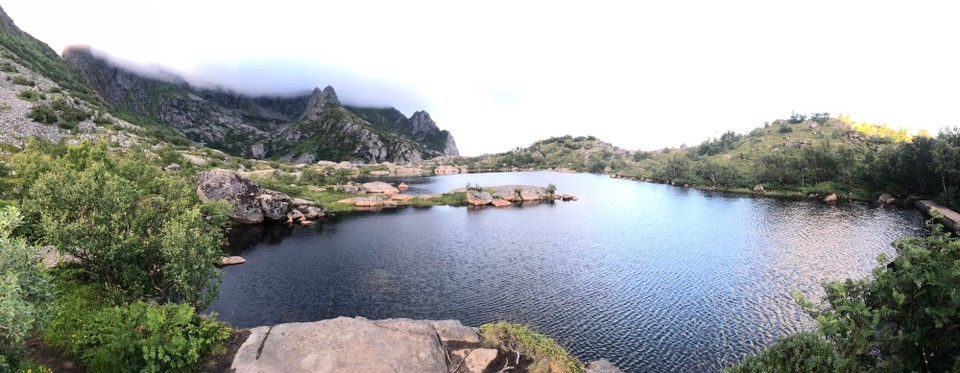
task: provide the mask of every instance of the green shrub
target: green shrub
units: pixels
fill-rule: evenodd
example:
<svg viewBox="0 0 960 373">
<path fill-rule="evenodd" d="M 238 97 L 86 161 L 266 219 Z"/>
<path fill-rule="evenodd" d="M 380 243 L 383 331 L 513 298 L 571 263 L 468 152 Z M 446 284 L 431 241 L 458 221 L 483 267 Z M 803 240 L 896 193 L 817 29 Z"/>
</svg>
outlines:
<svg viewBox="0 0 960 373">
<path fill-rule="evenodd" d="M 842 372 L 854 372 L 859 371 L 853 361 L 842 358 L 832 344 L 820 338 L 817 334 L 806 332 L 792 335 L 781 339 L 763 351 L 745 359 L 737 365 L 727 370 L 726 373 L 782 373 L 805 372 L 815 373 Z"/>
<path fill-rule="evenodd" d="M 62 127 L 67 126 L 70 128 L 74 128 L 78 123 L 88 119 L 92 114 L 78 106 L 72 105 L 62 98 L 57 98 L 51 102 L 51 106 L 55 111 L 59 112 Z"/>
<path fill-rule="evenodd" d="M 528 367 L 529 371 L 535 373 L 564 372 L 584 372 L 583 363 L 569 355 L 565 349 L 559 345 L 552 339 L 534 331 L 529 327 L 514 323 L 501 322 L 492 324 L 484 324 L 477 329 L 482 338 L 482 342 L 485 347 L 500 349 L 506 351 L 518 352 L 533 359 L 533 363 Z"/>
<path fill-rule="evenodd" d="M 14 73 L 18 72 L 15 66 L 9 62 L 4 62 L 0 63 L 0 71 L 8 73 Z"/>
<path fill-rule="evenodd" d="M 309 184 L 320 185 L 325 185 L 327 182 L 327 178 L 325 174 L 311 167 L 307 167 L 302 170 L 301 175 L 301 181 Z"/>
<path fill-rule="evenodd" d="M 781 125 L 781 126 L 778 130 L 779 133 L 789 133 L 793 132 L 793 128 L 791 126 L 787 125 Z"/>
<path fill-rule="evenodd" d="M 78 258 L 81 266 L 93 276 L 96 281 L 122 293 L 130 300 L 156 300 L 162 303 L 183 302 L 203 309 L 217 296 L 220 274 L 212 264 L 223 255 L 220 248 L 223 237 L 218 228 L 225 222 L 204 216 L 190 181 L 181 176 L 164 173 L 141 157 L 110 155 L 104 143 L 95 146 L 86 142 L 79 145 L 66 147 L 66 153 L 55 157 L 14 157 L 15 169 L 23 169 L 26 197 L 23 204 L 30 218 L 38 239 Z"/>
<path fill-rule="evenodd" d="M 23 100 L 32 102 L 40 99 L 44 99 L 45 95 L 39 92 L 29 89 L 17 93 L 17 97 Z"/>
<path fill-rule="evenodd" d="M 303 188 L 299 186 L 295 176 L 291 174 L 283 173 L 277 173 L 270 176 L 264 177 L 257 177 L 253 178 L 259 185 L 265 188 L 283 193 L 292 196 L 298 196 L 303 192 Z"/>
<path fill-rule="evenodd" d="M 40 104 L 32 106 L 28 113 L 28 117 L 37 122 L 45 124 L 57 124 L 59 121 L 57 114 L 51 106 L 47 104 Z"/>
<path fill-rule="evenodd" d="M 483 190 L 483 188 L 478 184 L 473 184 L 467 183 L 465 189 L 468 191 L 482 192 Z"/>
<path fill-rule="evenodd" d="M 447 193 L 443 194 L 438 197 L 429 201 L 436 202 L 436 204 L 454 206 L 464 206 L 468 204 L 466 193 L 460 192 L 459 193 L 455 192 L 456 193 Z"/>
<path fill-rule="evenodd" d="M 19 75 L 12 78 L 12 82 L 17 85 L 32 86 L 30 87 L 35 86 L 36 83 L 32 80 L 28 78 Z"/>
<path fill-rule="evenodd" d="M 142 302 L 114 305 L 109 298 L 103 295 L 105 290 L 89 285 L 73 285 L 63 292 L 58 302 L 58 311 L 44 337 L 44 341 L 75 357 L 91 371 L 102 372 L 191 372 L 230 336 L 230 329 L 213 317 L 203 318 L 197 315 L 193 307 L 183 304 L 156 305 Z"/>
<path fill-rule="evenodd" d="M 18 210 L 12 206 L 0 209 L 0 283 L 0 371 L 11 370 L 19 365 L 19 356 L 24 340 L 34 332 L 43 328 L 49 314 L 52 297 L 52 286 L 39 264 L 40 258 L 38 248 L 29 245 L 21 238 L 12 238 L 12 233 L 21 223 L 22 219 Z"/>
<path fill-rule="evenodd" d="M 817 306 L 800 296 L 800 303 L 818 323 L 820 333 L 835 345 L 842 356 L 854 360 L 866 370 L 887 371 L 913 371 L 934 372 L 954 370 L 960 366 L 960 341 L 956 337 L 960 332 L 960 298 L 957 293 L 960 282 L 960 241 L 948 234 L 942 232 L 942 227 L 935 225 L 930 236 L 921 238 L 915 237 L 895 241 L 896 259 L 873 270 L 872 278 L 857 280 L 837 281 L 823 285 L 826 292 L 823 305 Z M 887 263 L 887 258 L 881 254 L 880 263 Z"/>
</svg>

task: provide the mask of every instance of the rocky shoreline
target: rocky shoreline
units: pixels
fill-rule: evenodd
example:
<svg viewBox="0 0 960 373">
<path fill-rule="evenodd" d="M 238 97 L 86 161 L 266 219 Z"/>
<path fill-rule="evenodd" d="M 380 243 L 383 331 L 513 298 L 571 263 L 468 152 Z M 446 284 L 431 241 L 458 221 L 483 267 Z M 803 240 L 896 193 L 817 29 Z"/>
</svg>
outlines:
<svg viewBox="0 0 960 373">
<path fill-rule="evenodd" d="M 456 320 L 427 320 L 395 319 L 371 320 L 361 317 L 340 317 L 316 322 L 290 323 L 252 328 L 248 337 L 233 357 L 230 370 L 237 373 L 298 372 L 426 372 L 449 373 L 524 372 L 532 360 L 522 352 L 506 351 L 486 345 L 475 328 L 469 327 Z M 606 360 L 586 364 L 586 373 L 616 373 L 621 371 Z"/>
</svg>

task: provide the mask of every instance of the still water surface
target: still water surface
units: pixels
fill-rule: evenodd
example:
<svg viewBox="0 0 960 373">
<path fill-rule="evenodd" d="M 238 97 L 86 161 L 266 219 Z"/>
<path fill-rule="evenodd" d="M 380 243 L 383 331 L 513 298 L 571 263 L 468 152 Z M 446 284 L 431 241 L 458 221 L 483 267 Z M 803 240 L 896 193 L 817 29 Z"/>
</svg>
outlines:
<svg viewBox="0 0 960 373">
<path fill-rule="evenodd" d="M 473 209 L 462 207 L 404 208 L 336 217 L 312 227 L 259 226 L 233 231 L 229 250 L 246 258 L 247 264 L 225 268 L 219 298 L 210 308 L 232 325 L 246 327 L 347 316 L 378 318 L 457 319 L 474 326 L 500 320 L 530 324 L 557 340 L 583 361 L 606 357 L 626 372 L 710 372 L 725 368 L 785 335 L 816 326 L 796 305 L 791 293 L 795 290 L 817 297 L 822 280 L 867 276 L 879 253 L 893 254 L 890 241 L 922 232 L 922 214 L 913 210 L 848 203 L 833 206 L 815 202 L 780 200 L 702 191 L 581 174 L 528 172 L 391 179 L 412 185 L 409 193 L 440 193 L 472 183 L 489 186 L 506 184 L 557 185 L 559 192 L 579 195 L 580 201 L 517 207 Z"/>
</svg>

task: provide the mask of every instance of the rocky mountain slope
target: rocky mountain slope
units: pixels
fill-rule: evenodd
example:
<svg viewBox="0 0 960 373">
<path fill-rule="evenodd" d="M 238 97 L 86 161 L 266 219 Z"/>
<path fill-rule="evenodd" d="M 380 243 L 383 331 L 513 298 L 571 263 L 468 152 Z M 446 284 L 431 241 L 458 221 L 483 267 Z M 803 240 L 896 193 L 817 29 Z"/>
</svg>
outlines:
<svg viewBox="0 0 960 373">
<path fill-rule="evenodd" d="M 221 89 L 195 88 L 173 74 L 158 79 L 142 76 L 114 65 L 96 55 L 87 47 L 71 47 L 64 51 L 63 58 L 77 70 L 82 78 L 113 108 L 125 114 L 162 126 L 167 126 L 192 141 L 239 156 L 258 158 L 274 157 L 301 162 L 320 160 L 371 162 L 414 162 L 442 155 L 457 154 L 456 144 L 449 132 L 440 130 L 426 112 L 418 112 L 409 119 L 393 108 L 377 109 L 346 107 L 341 104 L 333 88 L 316 89 L 308 95 L 289 97 L 251 97 Z"/>
</svg>

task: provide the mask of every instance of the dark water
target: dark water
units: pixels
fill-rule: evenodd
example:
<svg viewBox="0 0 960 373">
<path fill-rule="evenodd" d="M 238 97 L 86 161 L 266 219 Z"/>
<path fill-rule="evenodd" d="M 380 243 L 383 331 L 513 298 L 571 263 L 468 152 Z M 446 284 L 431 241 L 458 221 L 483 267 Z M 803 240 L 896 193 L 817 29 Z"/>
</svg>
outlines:
<svg viewBox="0 0 960 373">
<path fill-rule="evenodd" d="M 396 179 L 412 184 L 411 192 L 443 192 L 469 183 L 557 185 L 560 192 L 577 194 L 581 201 L 479 210 L 460 207 L 409 208 L 334 218 L 314 227 L 258 227 L 235 232 L 230 249 L 249 260 L 244 265 L 225 268 L 219 299 L 211 308 L 225 321 L 244 327 L 345 316 L 457 319 L 474 326 L 502 319 L 529 324 L 555 338 L 583 361 L 605 357 L 627 372 L 718 371 L 773 342 L 778 337 L 816 326 L 796 305 L 791 295 L 794 290 L 817 296 L 822 280 L 866 276 L 880 253 L 892 253 L 891 240 L 922 232 L 922 217 L 917 211 L 848 203 L 832 206 L 814 202 L 777 200 L 715 193 L 587 175 L 537 172 Z"/>
</svg>

